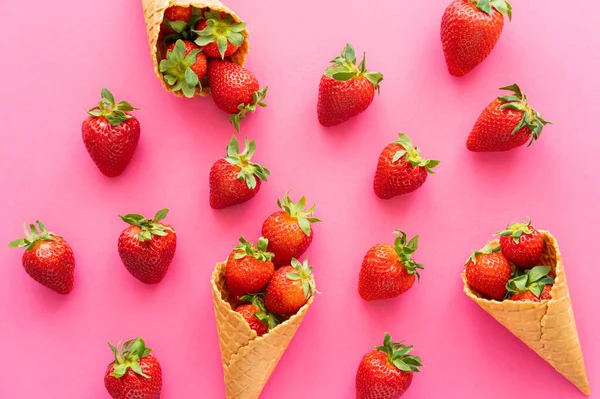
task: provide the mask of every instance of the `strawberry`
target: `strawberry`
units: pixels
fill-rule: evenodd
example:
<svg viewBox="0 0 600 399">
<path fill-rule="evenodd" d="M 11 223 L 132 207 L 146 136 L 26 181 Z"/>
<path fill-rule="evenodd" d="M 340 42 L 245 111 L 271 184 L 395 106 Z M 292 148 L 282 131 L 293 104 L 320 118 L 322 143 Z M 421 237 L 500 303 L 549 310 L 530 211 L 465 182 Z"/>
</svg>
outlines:
<svg viewBox="0 0 600 399">
<path fill-rule="evenodd" d="M 514 277 L 510 279 L 506 286 L 508 299 L 514 301 L 527 301 L 538 302 L 552 298 L 551 291 L 554 280 L 548 276 L 552 268 L 548 266 L 536 266 L 523 272 L 516 268 Z"/>
<path fill-rule="evenodd" d="M 500 246 L 492 247 L 487 245 L 479 251 L 474 251 L 472 255 L 466 262 L 466 278 L 469 285 L 476 290 L 496 300 L 502 300 L 505 296 L 507 292 L 506 286 L 512 275 L 511 267 L 508 261 L 500 251 Z"/>
<path fill-rule="evenodd" d="M 104 383 L 107 390 L 113 399 L 159 399 L 161 394 L 162 384 L 162 372 L 161 367 L 158 361 L 151 353 L 152 349 L 146 347 L 143 339 L 138 337 L 123 344 L 121 350 L 109 343 L 109 345 L 115 356 L 115 360 L 108 366 L 104 379 Z"/>
<path fill-rule="evenodd" d="M 508 15 L 509 21 L 512 17 L 512 6 L 505 0 L 453 0 L 451 4 L 447 7 L 443 15 L 441 25 L 441 35 L 442 45 L 448 69 L 450 74 L 457 77 L 464 76 L 482 62 L 492 51 L 498 41 L 504 25 L 504 15 Z"/>
<path fill-rule="evenodd" d="M 239 243 L 228 257 L 225 269 L 225 279 L 230 295 L 237 299 L 249 294 L 261 292 L 266 288 L 274 272 L 274 266 L 271 260 L 274 254 L 267 252 L 268 240 L 262 237 L 258 239 L 256 247 L 242 237 L 239 237 Z"/>
<path fill-rule="evenodd" d="M 529 141 L 528 146 L 538 139 L 545 125 L 552 123 L 543 119 L 540 114 L 531 108 L 526 97 L 516 83 L 499 89 L 512 91 L 514 95 L 501 96 L 490 103 L 482 113 L 476 122 L 467 140 L 467 149 L 476 152 L 492 152 L 507 151 L 521 146 Z"/>
<path fill-rule="evenodd" d="M 101 92 L 102 99 L 97 106 L 86 112 L 90 115 L 82 124 L 82 138 L 88 153 L 100 171 L 108 177 L 115 177 L 121 175 L 131 160 L 139 142 L 140 132 L 140 125 L 137 119 L 128 112 L 138 110 L 124 100 L 115 105 L 115 100 L 111 92 L 104 87 Z"/>
<path fill-rule="evenodd" d="M 530 268 L 538 264 L 539 259 L 544 248 L 544 238 L 540 232 L 532 226 L 530 220 L 525 220 L 524 223 L 516 223 L 508 225 L 506 229 L 497 233 L 500 237 L 500 245 L 502 252 L 507 259 L 512 262 L 518 267 L 523 269 Z"/>
<path fill-rule="evenodd" d="M 259 84 L 255 76 L 249 71 L 238 65 L 227 61 L 215 60 L 210 60 L 208 66 L 208 83 L 211 89 L 212 97 L 218 108 L 225 112 L 230 114 L 229 119 L 239 133 L 240 121 L 245 118 L 248 113 L 255 111 L 257 106 L 266 107 L 264 101 L 268 87 L 259 90 Z"/>
<path fill-rule="evenodd" d="M 419 366 L 422 366 L 422 362 L 421 357 L 409 354 L 414 347 L 405 345 L 401 342 L 395 343 L 389 334 L 385 333 L 383 346 L 377 346 L 363 357 L 358 368 L 356 378 L 356 399 L 397 399 L 401 397 L 411 385 L 413 378 L 413 372 L 420 372 Z"/>
<path fill-rule="evenodd" d="M 121 233 L 118 242 L 118 251 L 124 265 L 133 276 L 142 282 L 148 284 L 155 284 L 160 282 L 166 274 L 175 254 L 177 239 L 175 230 L 167 224 L 160 222 L 168 215 L 169 209 L 162 209 L 157 212 L 153 219 L 148 219 L 138 214 L 118 215 L 122 220 L 131 225 Z"/>
<path fill-rule="evenodd" d="M 374 180 L 374 190 L 376 195 L 383 199 L 390 199 L 396 196 L 407 194 L 416 190 L 423 185 L 426 180 L 428 173 L 434 173 L 433 168 L 439 164 L 440 160 L 429 160 L 421 157 L 419 149 L 413 146 L 411 139 L 403 133 L 399 133 L 398 140 L 387 145 L 382 152 L 379 157 L 378 163 Z"/>
<path fill-rule="evenodd" d="M 278 199 L 277 204 L 281 210 L 270 215 L 265 221 L 262 227 L 262 235 L 269 240 L 269 250 L 274 253 L 273 261 L 276 266 L 289 265 L 293 258 L 299 258 L 307 250 L 311 243 L 314 235 L 311 227 L 311 223 L 320 222 L 320 219 L 313 217 L 314 210 L 314 206 L 305 211 L 306 199 L 303 195 L 296 204 L 291 200 L 288 191 L 282 200 Z"/>
<path fill-rule="evenodd" d="M 234 135 L 227 147 L 227 156 L 214 163 L 210 171 L 209 179 L 210 187 L 210 206 L 215 209 L 220 209 L 242 203 L 248 201 L 256 195 L 260 189 L 261 185 L 261 181 L 267 181 L 267 177 L 270 173 L 268 169 L 259 164 L 252 163 L 250 161 L 256 150 L 255 140 L 250 142 L 245 138 L 244 150 L 240 153 L 238 140 Z"/>
<path fill-rule="evenodd" d="M 185 28 L 193 15 L 193 7 L 189 6 L 171 6 L 165 10 L 163 17 L 163 30 L 167 33 L 182 32 Z"/>
<path fill-rule="evenodd" d="M 8 248 L 26 248 L 22 259 L 22 263 L 25 270 L 34 280 L 60 294 L 67 294 L 73 289 L 74 283 L 74 275 L 75 263 L 74 254 L 69 244 L 61 237 L 47 230 L 40 220 L 36 221 L 39 229 L 33 224 L 28 225 L 30 230 L 27 230 L 27 224 L 25 224 L 25 238 L 18 239 L 13 241 L 8 244 Z"/>
<path fill-rule="evenodd" d="M 241 314 L 252 330 L 256 332 L 259 337 L 265 334 L 270 330 L 276 327 L 280 322 L 276 316 L 266 310 L 263 297 L 261 294 L 250 294 L 240 298 L 241 300 L 249 303 L 241 305 L 236 307 L 235 311 Z"/>
<path fill-rule="evenodd" d="M 191 98 L 195 95 L 197 90 L 202 90 L 201 80 L 205 76 L 207 69 L 207 63 L 206 56 L 202 53 L 200 48 L 191 41 L 178 40 L 167 47 L 166 58 L 160 61 L 159 68 L 167 84 L 171 86 L 174 92 L 181 91 L 187 98 Z"/>
<path fill-rule="evenodd" d="M 423 269 L 423 265 L 416 263 L 412 256 L 418 247 L 418 235 L 407 241 L 407 236 L 405 232 L 397 230 L 394 245 L 387 243 L 380 243 L 370 248 L 363 260 L 359 276 L 358 290 L 361 297 L 367 301 L 393 298 L 397 297 L 411 288 L 415 281 L 415 277 L 420 277 L 417 269 Z"/>
<path fill-rule="evenodd" d="M 218 11 L 209 11 L 205 13 L 205 19 L 199 22 L 197 29 L 198 38 L 194 42 L 203 48 L 203 52 L 209 57 L 223 59 L 230 56 L 238 50 L 242 43 L 247 37 L 244 31 L 247 25 L 243 22 L 235 22 L 232 16 L 227 14 L 223 17 Z"/>
<path fill-rule="evenodd" d="M 309 299 L 316 291 L 314 278 L 312 274 L 312 266 L 309 266 L 307 259 L 302 263 L 295 259 L 291 259 L 291 266 L 284 266 L 275 271 L 267 287 L 265 298 L 265 306 L 271 312 L 285 317 L 290 316 L 296 313 L 307 303 Z"/>
<path fill-rule="evenodd" d="M 328 127 L 340 124 L 361 113 L 367 109 L 374 99 L 375 89 L 379 94 L 379 84 L 383 79 L 383 75 L 378 72 L 367 72 L 365 63 L 366 55 L 357 68 L 355 50 L 351 44 L 347 44 L 342 51 L 341 56 L 337 57 L 330 62 L 335 64 L 327 68 L 320 82 L 317 109 L 318 119 L 321 125 Z"/>
</svg>

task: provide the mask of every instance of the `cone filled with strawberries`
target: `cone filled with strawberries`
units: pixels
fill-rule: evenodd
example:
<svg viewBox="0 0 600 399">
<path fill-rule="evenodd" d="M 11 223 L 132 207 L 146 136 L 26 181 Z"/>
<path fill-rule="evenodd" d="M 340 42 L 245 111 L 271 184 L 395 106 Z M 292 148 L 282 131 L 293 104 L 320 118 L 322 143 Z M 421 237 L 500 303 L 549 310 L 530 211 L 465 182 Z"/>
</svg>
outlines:
<svg viewBox="0 0 600 399">
<path fill-rule="evenodd" d="M 482 249 L 477 251 L 468 259 L 461 277 L 463 281 L 465 294 L 539 355 L 585 394 L 590 394 L 590 389 L 571 303 L 567 281 L 560 251 L 556 240 L 549 232 L 535 229 L 529 221 L 509 225 L 505 230 L 499 232 L 500 239 L 490 242 Z"/>
</svg>

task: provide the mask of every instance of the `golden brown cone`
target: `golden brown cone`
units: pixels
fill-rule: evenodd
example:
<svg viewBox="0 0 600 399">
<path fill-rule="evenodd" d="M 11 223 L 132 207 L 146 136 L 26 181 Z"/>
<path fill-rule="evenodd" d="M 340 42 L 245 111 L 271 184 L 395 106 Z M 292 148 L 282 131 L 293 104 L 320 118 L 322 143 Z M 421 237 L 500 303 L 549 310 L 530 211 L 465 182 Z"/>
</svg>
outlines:
<svg viewBox="0 0 600 399">
<path fill-rule="evenodd" d="M 266 334 L 260 337 L 252 330 L 240 314 L 234 311 L 228 301 L 229 295 L 225 286 L 225 262 L 216 265 L 211 281 L 214 307 L 222 360 L 227 399 L 254 399 L 258 398 L 269 378 L 296 332 L 313 301 L 314 297 L 293 316 Z"/>
<path fill-rule="evenodd" d="M 142 0 L 143 9 L 152 62 L 153 62 L 155 74 L 159 79 L 167 92 L 172 92 L 171 88 L 164 79 L 162 74 L 159 69 L 160 55 L 162 52 L 162 43 L 158 41 L 165 10 L 172 6 L 192 6 L 196 8 L 209 8 L 212 10 L 221 11 L 231 15 L 236 22 L 243 22 L 238 16 L 224 4 L 217 0 Z M 239 48 L 230 58 L 233 63 L 244 66 L 246 57 L 249 52 L 249 42 L 246 38 Z M 195 96 L 207 96 L 210 92 L 209 87 L 203 87 L 203 90 L 197 89 Z M 184 94 L 180 91 L 172 93 L 180 97 Z M 249 35 L 248 31 L 244 29 L 243 33 L 247 36 Z"/>
<path fill-rule="evenodd" d="M 468 285 L 464 271 L 462 277 L 465 294 L 532 349 L 585 394 L 589 396 L 590 390 L 574 317 L 565 273 L 559 248 L 556 240 L 548 231 L 539 231 L 544 235 L 545 245 L 539 263 L 541 265 L 551 266 L 555 281 L 551 291 L 552 299 L 539 302 L 498 301 L 486 299 Z M 490 243 L 497 245 L 497 241 Z"/>
</svg>

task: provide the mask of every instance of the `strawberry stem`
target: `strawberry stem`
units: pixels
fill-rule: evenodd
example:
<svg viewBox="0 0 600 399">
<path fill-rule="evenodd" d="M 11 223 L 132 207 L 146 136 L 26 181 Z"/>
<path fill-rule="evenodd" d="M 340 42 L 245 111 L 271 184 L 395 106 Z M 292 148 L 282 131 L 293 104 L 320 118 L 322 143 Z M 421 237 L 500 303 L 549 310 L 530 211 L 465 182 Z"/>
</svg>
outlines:
<svg viewBox="0 0 600 399">
<path fill-rule="evenodd" d="M 52 241 L 55 239 L 52 237 L 59 237 L 52 232 L 48 232 L 45 226 L 41 221 L 37 220 L 36 222 L 39 227 L 39 231 L 34 224 L 29 224 L 29 231 L 27 223 L 24 223 L 24 228 L 25 238 L 20 238 L 12 241 L 8 244 L 8 248 L 19 248 L 26 247 L 26 250 L 31 250 L 37 242 L 42 241 Z"/>
<path fill-rule="evenodd" d="M 538 139 L 542 132 L 544 126 L 551 123 L 551 122 L 544 120 L 540 114 L 529 106 L 528 99 L 517 84 L 512 85 L 500 88 L 500 90 L 506 90 L 511 91 L 515 94 L 498 97 L 498 100 L 504 103 L 500 108 L 503 109 L 511 109 L 523 112 L 522 118 L 512 132 L 514 134 L 524 127 L 530 128 L 530 139 L 528 146 Z"/>
<path fill-rule="evenodd" d="M 118 215 L 123 221 L 131 225 L 140 227 L 140 232 L 138 235 L 138 240 L 142 242 L 152 240 L 152 236 L 167 236 L 169 232 L 175 233 L 174 229 L 159 222 L 167 216 L 169 210 L 165 208 L 158 211 L 155 215 L 153 219 L 149 219 L 139 214 L 134 214 Z"/>
<path fill-rule="evenodd" d="M 357 67 L 356 62 L 356 56 L 354 47 L 348 43 L 343 49 L 340 56 L 335 58 L 330 62 L 336 64 L 328 67 L 325 72 L 325 75 L 339 81 L 345 81 L 359 77 L 365 77 L 375 88 L 379 94 L 380 88 L 379 84 L 383 79 L 383 75 L 378 72 L 368 72 L 366 68 L 366 53 L 365 53 L 361 62 Z"/>
<path fill-rule="evenodd" d="M 253 99 L 251 103 L 247 104 L 239 104 L 238 107 L 239 113 L 230 114 L 229 120 L 234 126 L 237 132 L 239 133 L 240 123 L 246 116 L 249 113 L 256 111 L 257 106 L 263 107 L 267 107 L 267 104 L 264 102 L 268 88 L 266 85 L 263 89 L 258 90 L 253 93 Z"/>
<path fill-rule="evenodd" d="M 289 198 L 289 190 L 284 196 L 283 200 L 277 199 L 277 205 L 291 217 L 296 218 L 301 229 L 307 237 L 311 235 L 311 223 L 321 222 L 321 220 L 313 216 L 315 205 L 306 210 L 306 199 L 303 195 L 297 203 L 295 203 Z"/>
<path fill-rule="evenodd" d="M 126 101 L 122 101 L 115 105 L 115 100 L 113 94 L 106 88 L 101 89 L 101 100 L 96 107 L 94 107 L 87 111 L 89 115 L 96 117 L 104 116 L 112 126 L 116 126 L 132 117 L 133 116 L 126 113 L 135 110 L 140 110 L 134 107 Z"/>
<path fill-rule="evenodd" d="M 389 333 L 385 333 L 383 346 L 375 346 L 376 349 L 385 353 L 391 363 L 393 363 L 396 368 L 406 373 L 413 372 L 420 372 L 419 367 L 423 365 L 420 357 L 418 356 L 407 354 L 415 348 L 411 344 L 411 346 L 404 345 L 402 341 L 394 343 Z"/>
<path fill-rule="evenodd" d="M 270 171 L 261 165 L 250 162 L 250 161 L 256 150 L 256 144 L 254 140 L 249 142 L 248 138 L 246 136 L 244 143 L 244 149 L 241 153 L 239 150 L 239 143 L 234 134 L 227 147 L 227 155 L 224 159 L 231 164 L 240 167 L 240 171 L 238 175 L 238 180 L 246 182 L 248 188 L 252 190 L 252 189 L 256 188 L 257 182 L 256 177 L 263 181 L 267 181 L 267 176 L 270 175 Z"/>
<path fill-rule="evenodd" d="M 108 343 L 115 356 L 115 361 L 110 365 L 113 365 L 113 371 L 110 375 L 116 378 L 122 378 L 130 368 L 135 373 L 145 378 L 151 378 L 143 372 L 139 363 L 141 359 L 147 356 L 151 353 L 152 349 L 146 347 L 143 339 L 139 337 L 125 342 L 120 349 L 112 344 Z"/>
</svg>

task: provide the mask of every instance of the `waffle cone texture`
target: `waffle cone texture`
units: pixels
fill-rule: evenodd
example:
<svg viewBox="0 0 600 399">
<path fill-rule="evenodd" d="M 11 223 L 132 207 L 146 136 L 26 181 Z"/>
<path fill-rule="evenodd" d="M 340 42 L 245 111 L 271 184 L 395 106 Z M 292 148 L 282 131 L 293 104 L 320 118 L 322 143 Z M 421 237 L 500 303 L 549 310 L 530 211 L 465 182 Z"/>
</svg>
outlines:
<svg viewBox="0 0 600 399">
<path fill-rule="evenodd" d="M 232 16 L 237 23 L 243 21 L 230 9 L 218 0 L 142 0 L 142 4 L 146 26 L 151 58 L 154 66 L 155 73 L 161 82 L 164 89 L 179 97 L 183 96 L 182 91 L 173 92 L 170 85 L 164 80 L 163 75 L 159 70 L 160 56 L 163 52 L 163 43 L 159 38 L 165 10 L 172 6 L 191 6 L 201 9 L 209 9 L 226 13 Z M 245 64 L 246 57 L 249 52 L 249 40 L 246 38 L 238 49 L 231 57 L 226 57 L 232 62 L 241 66 Z M 201 90 L 197 88 L 195 96 L 208 96 L 210 92 L 210 87 L 205 87 Z M 243 33 L 247 36 L 249 35 L 248 31 L 244 29 Z"/>
<path fill-rule="evenodd" d="M 560 252 L 556 239 L 546 231 L 540 231 L 544 237 L 545 243 L 539 264 L 551 266 L 555 281 L 551 291 L 552 299 L 539 302 L 498 301 L 486 299 L 475 290 L 470 288 L 463 271 L 462 275 L 465 294 L 556 369 L 561 374 L 585 394 L 589 396 L 590 390 L 569 293 L 568 285 Z"/>
<path fill-rule="evenodd" d="M 293 337 L 314 300 L 314 296 L 293 316 L 264 335 L 260 337 L 252 330 L 240 314 L 234 311 L 229 302 L 229 296 L 225 284 L 225 262 L 216 265 L 211 281 L 214 307 L 222 361 L 227 399 L 257 399 L 272 373 Z"/>
</svg>

